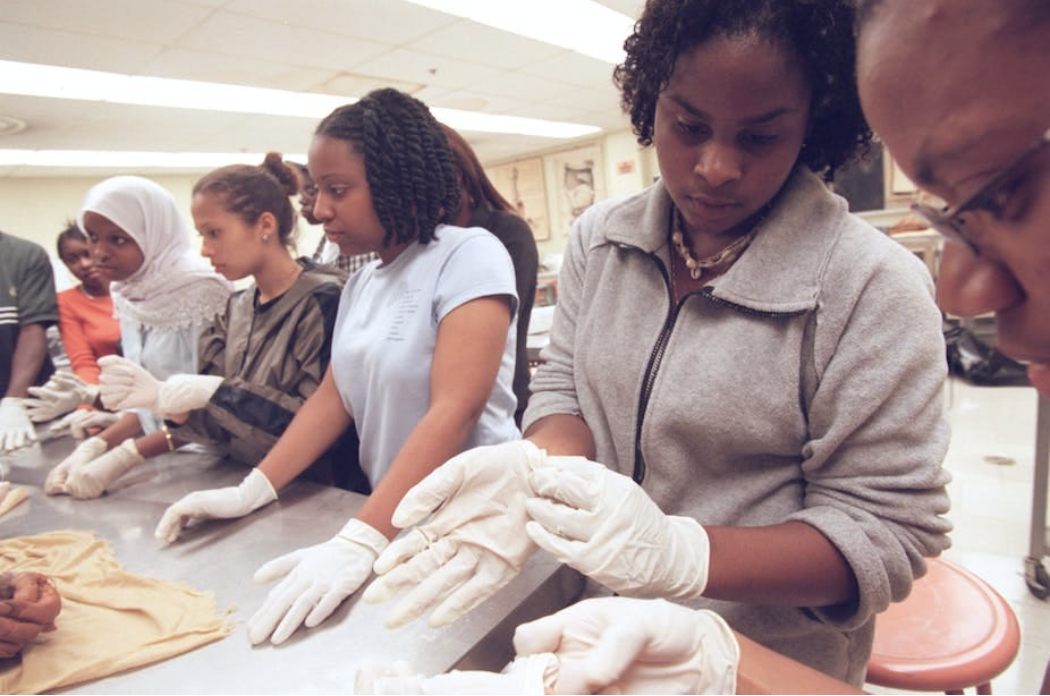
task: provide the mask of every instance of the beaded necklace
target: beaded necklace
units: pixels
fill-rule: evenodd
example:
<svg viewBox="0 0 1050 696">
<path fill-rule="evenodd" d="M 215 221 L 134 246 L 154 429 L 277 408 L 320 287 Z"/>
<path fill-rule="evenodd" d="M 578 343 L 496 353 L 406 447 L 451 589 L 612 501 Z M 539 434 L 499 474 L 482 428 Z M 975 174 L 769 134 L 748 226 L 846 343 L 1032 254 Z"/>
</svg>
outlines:
<svg viewBox="0 0 1050 696">
<path fill-rule="evenodd" d="M 758 218 L 748 233 L 738 238 L 714 255 L 700 259 L 695 258 L 685 242 L 685 238 L 681 228 L 681 219 L 676 209 L 672 209 L 672 224 L 671 241 L 677 252 L 684 261 L 691 278 L 695 281 L 700 279 L 704 270 L 730 264 L 738 258 L 754 238 L 758 231 L 764 216 Z"/>
</svg>

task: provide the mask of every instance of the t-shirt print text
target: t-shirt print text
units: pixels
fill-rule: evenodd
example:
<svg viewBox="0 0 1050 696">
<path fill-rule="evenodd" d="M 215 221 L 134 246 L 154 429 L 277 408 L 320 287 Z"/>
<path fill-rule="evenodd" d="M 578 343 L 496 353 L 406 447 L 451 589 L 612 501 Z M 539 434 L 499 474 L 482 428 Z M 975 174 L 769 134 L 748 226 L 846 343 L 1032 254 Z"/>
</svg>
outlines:
<svg viewBox="0 0 1050 696">
<path fill-rule="evenodd" d="M 398 342 L 406 340 L 405 332 L 410 317 L 418 311 L 420 305 L 419 300 L 421 289 L 401 286 L 391 300 L 392 314 L 385 338 L 386 341 L 394 341 Z"/>
</svg>

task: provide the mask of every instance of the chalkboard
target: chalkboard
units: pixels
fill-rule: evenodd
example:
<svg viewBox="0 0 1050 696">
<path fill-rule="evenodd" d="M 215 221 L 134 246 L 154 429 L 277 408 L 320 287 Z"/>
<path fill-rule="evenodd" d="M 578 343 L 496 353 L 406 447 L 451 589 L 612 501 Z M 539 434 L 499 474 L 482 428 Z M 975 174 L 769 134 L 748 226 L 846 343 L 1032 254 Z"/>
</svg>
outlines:
<svg viewBox="0 0 1050 696">
<path fill-rule="evenodd" d="M 876 143 L 865 159 L 838 171 L 832 184 L 833 190 L 848 201 L 852 212 L 885 209 L 885 191 L 883 153 L 881 145 Z"/>
</svg>

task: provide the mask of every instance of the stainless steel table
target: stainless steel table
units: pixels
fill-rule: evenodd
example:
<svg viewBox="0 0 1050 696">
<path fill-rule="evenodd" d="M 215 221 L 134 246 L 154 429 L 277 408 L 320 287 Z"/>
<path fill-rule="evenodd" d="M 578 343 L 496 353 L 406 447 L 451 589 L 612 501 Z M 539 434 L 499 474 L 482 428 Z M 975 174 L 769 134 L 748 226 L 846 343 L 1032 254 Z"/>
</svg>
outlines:
<svg viewBox="0 0 1050 696">
<path fill-rule="evenodd" d="M 33 448 L 0 457 L 7 478 L 28 491 L 30 498 L 0 519 L 0 534 L 7 538 L 64 529 L 90 530 L 113 545 L 118 560 L 131 572 L 191 584 L 195 589 L 215 591 L 219 610 L 234 606 L 237 626 L 231 636 L 194 651 L 151 666 L 73 687 L 70 693 L 224 693 L 346 693 L 352 689 L 354 670 L 361 664 L 407 660 L 422 673 L 435 674 L 453 668 L 498 670 L 512 657 L 511 636 L 517 624 L 552 612 L 570 602 L 583 587 L 578 575 L 543 553 L 537 554 L 508 586 L 467 616 L 442 629 L 429 629 L 422 618 L 394 631 L 383 628 L 382 619 L 394 603 L 369 605 L 352 596 L 334 615 L 315 629 L 301 629 L 282 646 L 250 646 L 242 625 L 262 602 L 271 586 L 253 583 L 251 575 L 260 564 L 282 553 L 329 539 L 360 506 L 363 496 L 306 482 L 295 482 L 282 492 L 280 500 L 240 520 L 206 522 L 188 531 L 177 544 L 164 548 L 152 535 L 165 507 L 190 491 L 238 484 L 248 469 L 207 454 L 178 452 L 156 458 L 125 474 L 102 499 L 83 501 L 44 495 L 42 488 L 47 471 L 69 453 L 76 443 L 68 438 L 46 440 Z"/>
</svg>

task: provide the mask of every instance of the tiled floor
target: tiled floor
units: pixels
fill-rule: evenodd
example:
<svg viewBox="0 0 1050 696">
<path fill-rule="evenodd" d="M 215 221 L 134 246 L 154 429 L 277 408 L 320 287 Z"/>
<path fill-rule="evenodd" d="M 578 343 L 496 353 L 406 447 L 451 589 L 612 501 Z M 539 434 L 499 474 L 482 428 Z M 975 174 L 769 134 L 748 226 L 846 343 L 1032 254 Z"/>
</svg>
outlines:
<svg viewBox="0 0 1050 696">
<path fill-rule="evenodd" d="M 945 464 L 954 477 L 949 491 L 952 499 L 953 545 L 945 557 L 979 575 L 998 590 L 1014 609 L 1021 627 L 1021 651 L 1012 666 L 992 682 L 995 694 L 1037 694 L 1050 657 L 1050 599 L 1039 600 L 1029 590 L 1024 578 L 1024 559 L 1029 553 L 1037 397 L 1029 387 L 976 387 L 954 378 L 945 385 L 946 413 L 952 427 L 952 441 Z M 898 693 L 869 685 L 865 688 L 877 693 Z"/>
</svg>

